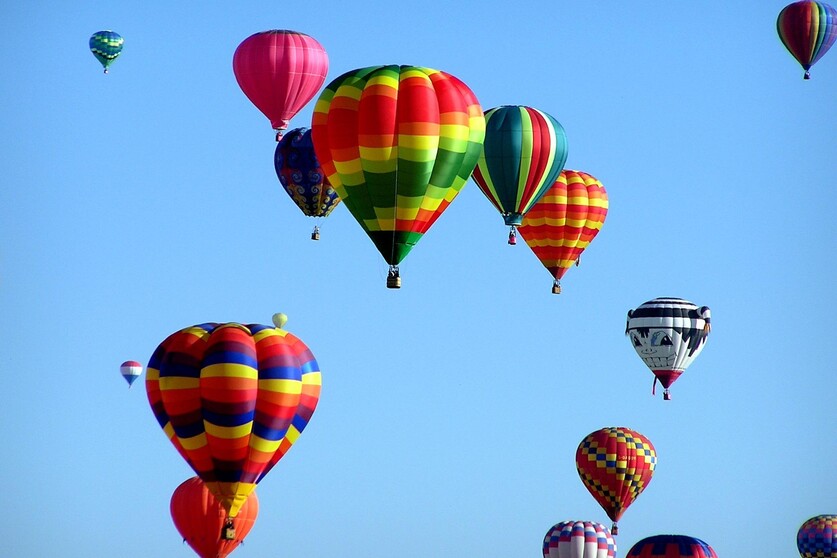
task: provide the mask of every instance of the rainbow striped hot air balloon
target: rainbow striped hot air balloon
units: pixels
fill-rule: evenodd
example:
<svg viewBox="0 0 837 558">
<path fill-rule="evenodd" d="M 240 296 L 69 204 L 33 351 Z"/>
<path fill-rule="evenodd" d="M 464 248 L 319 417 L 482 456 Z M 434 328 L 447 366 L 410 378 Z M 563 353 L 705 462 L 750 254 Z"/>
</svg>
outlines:
<svg viewBox="0 0 837 558">
<path fill-rule="evenodd" d="M 337 78 L 326 87 L 316 103 L 312 123 L 312 136 L 317 157 L 329 181 L 337 191 L 342 201 L 367 234 L 390 267 L 386 285 L 391 288 L 400 288 L 399 264 L 441 215 L 462 189 L 476 164 L 485 132 L 485 124 L 481 107 L 471 90 L 456 77 L 441 71 L 423 67 L 390 65 L 369 67 L 350 71 Z"/>
<path fill-rule="evenodd" d="M 237 323 L 205 323 L 186 328 L 171 335 L 160 344 L 153 354 L 147 367 L 146 386 L 149 402 L 158 422 L 175 447 L 225 509 L 230 519 L 234 518 L 254 488 L 293 445 L 313 414 L 320 395 L 321 374 L 313 354 L 301 340 L 280 327 L 283 315 L 274 316 L 275 327 L 255 324 L 245 325 Z"/>
<path fill-rule="evenodd" d="M 523 217 L 556 181 L 566 161 L 568 151 L 566 134 L 560 123 L 551 116 L 537 109 L 524 106 L 499 106 L 485 112 L 486 125 L 485 140 L 473 177 L 474 181 L 503 217 L 505 224 L 510 226 L 509 244 L 516 244 L 516 227 L 521 224 Z"/>
<path fill-rule="evenodd" d="M 608 199 L 604 186 L 595 178 L 587 173 L 571 170 L 563 170 L 554 184 L 546 193 L 525 215 L 519 230 L 525 241 L 554 279 L 552 292 L 558 295 L 561 291 L 560 280 L 573 265 L 578 265 L 581 254 L 600 231 L 607 215 Z"/>
<path fill-rule="evenodd" d="M 120 54 L 123 48 L 124 40 L 119 34 L 109 30 L 95 32 L 89 39 L 89 47 L 92 53 L 102 65 L 104 69 L 104 73 L 108 74 L 108 68 Z"/>
<path fill-rule="evenodd" d="M 783 44 L 805 70 L 804 79 L 810 79 L 810 69 L 831 47 L 837 39 L 837 10 L 825 3 L 809 0 L 803 0 L 791 4 L 782 9 L 777 19 L 777 31 Z"/>
</svg>

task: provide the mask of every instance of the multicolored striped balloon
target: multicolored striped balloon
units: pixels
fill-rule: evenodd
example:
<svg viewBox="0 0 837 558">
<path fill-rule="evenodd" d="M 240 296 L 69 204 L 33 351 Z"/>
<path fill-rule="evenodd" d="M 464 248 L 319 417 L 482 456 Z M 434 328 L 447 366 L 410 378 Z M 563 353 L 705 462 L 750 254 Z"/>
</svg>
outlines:
<svg viewBox="0 0 837 558">
<path fill-rule="evenodd" d="M 801 558 L 837 558 L 837 515 L 828 514 L 813 517 L 804 522 L 797 532 L 797 547 Z"/>
<path fill-rule="evenodd" d="M 543 558 L 615 558 L 617 550 L 617 546 L 609 530 L 600 523 L 588 521 L 564 521 L 553 526 L 546 534 L 543 544 Z"/>
<path fill-rule="evenodd" d="M 633 430 L 623 427 L 607 427 L 594 432 L 585 437 L 579 445 L 576 454 L 576 467 L 581 480 L 614 523 L 611 529 L 613 536 L 618 534 L 617 522 L 626 510 L 651 481 L 657 462 L 656 451 L 648 438 Z"/>
<path fill-rule="evenodd" d="M 483 148 L 472 177 L 480 189 L 503 216 L 505 224 L 511 226 L 509 243 L 514 244 L 515 227 L 521 224 L 523 217 L 556 181 L 567 159 L 567 137 L 561 124 L 551 116 L 537 109 L 524 106 L 501 106 L 485 111 L 486 130 Z"/>
<path fill-rule="evenodd" d="M 306 217 L 325 218 L 341 201 L 336 191 L 328 181 L 316 157 L 310 128 L 299 128 L 293 130 L 284 136 L 277 145 L 274 156 L 274 165 L 277 176 L 284 189 Z M 315 227 L 314 234 L 318 236 L 319 228 Z"/>
<path fill-rule="evenodd" d="M 224 558 L 234 551 L 243 541 L 254 525 L 259 511 L 259 501 L 255 490 L 248 496 L 234 522 L 235 536 L 229 539 L 218 535 L 230 521 L 226 518 L 226 512 L 199 477 L 192 477 L 179 485 L 172 495 L 170 502 L 170 511 L 174 525 L 184 541 L 202 558 Z"/>
<path fill-rule="evenodd" d="M 102 65 L 104 69 L 104 73 L 107 74 L 109 65 L 119 56 L 123 48 L 124 40 L 119 34 L 109 30 L 95 32 L 89 39 L 89 47 L 92 53 Z"/>
<path fill-rule="evenodd" d="M 803 0 L 791 4 L 782 9 L 777 19 L 777 31 L 783 44 L 805 70 L 804 79 L 810 79 L 810 69 L 831 47 L 837 39 L 837 10 L 825 3 L 809 0 Z"/>
<path fill-rule="evenodd" d="M 281 328 L 255 324 L 247 325 L 236 323 L 205 323 L 186 328 L 169 336 L 154 352 L 147 367 L 146 388 L 149 401 L 158 422 L 175 447 L 233 519 L 257 484 L 286 453 L 306 426 L 317 405 L 321 386 L 321 374 L 313 354 L 301 340 Z"/>
<path fill-rule="evenodd" d="M 239 44 L 233 56 L 233 70 L 239 86 L 251 102 L 269 119 L 279 141 L 283 133 L 290 121 L 317 93 L 324 82 L 328 71 L 329 63 L 326 51 L 317 40 L 306 34 L 288 30 L 271 30 L 253 34 Z"/>
<path fill-rule="evenodd" d="M 643 539 L 634 544 L 627 554 L 627 558 L 717 558 L 715 551 L 705 542 L 697 538 L 683 535 L 655 535 Z"/>
<path fill-rule="evenodd" d="M 628 311 L 627 318 L 626 331 L 636 352 L 655 376 L 652 393 L 653 395 L 658 379 L 664 388 L 664 400 L 670 400 L 670 387 L 701 353 L 711 329 L 711 312 L 708 306 L 700 307 L 684 299 L 663 296 L 644 303 L 635 309 Z"/>
<path fill-rule="evenodd" d="M 561 293 L 560 280 L 571 266 L 578 264 L 581 254 L 600 231 L 608 212 L 608 198 L 604 186 L 594 177 L 581 171 L 563 170 L 556 181 L 545 194 L 524 216 L 519 230 L 527 244 L 554 278 L 553 293 Z"/>
<path fill-rule="evenodd" d="M 471 90 L 457 78 L 444 72 L 423 67 L 390 65 L 368 67 L 347 72 L 330 83 L 316 102 L 312 123 L 312 132 L 316 154 L 329 180 L 346 206 L 373 242 L 393 271 L 445 210 L 462 189 L 476 164 L 485 132 L 485 124 L 481 107 Z"/>
</svg>

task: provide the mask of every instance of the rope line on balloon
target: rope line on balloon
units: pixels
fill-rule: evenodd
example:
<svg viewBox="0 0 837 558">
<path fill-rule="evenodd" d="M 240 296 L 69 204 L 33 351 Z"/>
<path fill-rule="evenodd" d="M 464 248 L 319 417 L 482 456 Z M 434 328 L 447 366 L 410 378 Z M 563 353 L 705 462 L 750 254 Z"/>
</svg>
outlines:
<svg viewBox="0 0 837 558">
<path fill-rule="evenodd" d="M 395 251 L 398 205 L 398 176 L 399 164 L 398 159 L 399 155 L 398 150 L 398 122 L 396 121 L 396 126 L 395 133 L 396 143 L 394 147 L 396 151 L 396 159 L 395 177 L 393 193 L 392 240 L 391 245 L 390 262 L 395 261 Z M 397 264 L 390 263 L 387 278 L 387 288 L 400 288 L 401 284 L 400 273 Z"/>
</svg>

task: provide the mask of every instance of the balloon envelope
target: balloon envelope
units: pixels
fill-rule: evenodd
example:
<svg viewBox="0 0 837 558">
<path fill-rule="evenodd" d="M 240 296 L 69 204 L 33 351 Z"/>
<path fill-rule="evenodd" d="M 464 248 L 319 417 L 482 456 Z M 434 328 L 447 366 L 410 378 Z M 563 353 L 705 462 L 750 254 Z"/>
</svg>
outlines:
<svg viewBox="0 0 837 558">
<path fill-rule="evenodd" d="M 672 297 L 664 297 L 651 300 L 628 312 L 626 331 L 637 354 L 660 382 L 664 386 L 665 399 L 669 398 L 668 389 L 702 351 L 710 331 L 711 313 L 707 306 L 700 307 L 686 300 Z"/>
<path fill-rule="evenodd" d="M 306 426 L 315 409 L 320 394 L 321 374 L 313 354 L 301 340 L 281 328 L 256 324 L 244 325 L 236 323 L 205 323 L 186 328 L 171 335 L 154 351 L 147 368 L 146 388 L 150 404 L 158 422 L 175 447 L 233 518 L 256 485 L 286 453 Z"/>
<path fill-rule="evenodd" d="M 326 51 L 317 40 L 303 33 L 287 30 L 271 30 L 253 34 L 238 45 L 233 58 L 233 69 L 238 84 L 248 98 L 270 121 L 273 128 L 279 132 L 287 128 L 290 119 L 298 113 L 316 94 L 324 82 L 328 71 L 328 57 Z"/>
<path fill-rule="evenodd" d="M 627 558 L 717 558 L 717 554 L 708 544 L 701 540 L 693 537 L 681 535 L 656 535 L 639 540 L 627 553 Z"/>
<path fill-rule="evenodd" d="M 832 514 L 814 516 L 807 520 L 799 529 L 797 535 L 797 548 L 802 558 L 837 558 L 837 515 Z"/>
<path fill-rule="evenodd" d="M 567 159 L 567 139 L 564 129 L 558 121 L 546 113 L 534 108 L 523 106 L 499 106 L 485 112 L 485 138 L 478 162 L 473 174 L 474 181 L 503 217 L 507 225 L 520 225 L 523 217 L 556 181 Z"/>
<path fill-rule="evenodd" d="M 809 70 L 831 47 L 837 39 L 837 11 L 827 3 L 808 0 L 803 0 L 789 5 L 782 9 L 777 19 L 777 31 L 782 42 L 788 50 L 805 70 L 804 78 L 809 79 L 810 75 Z"/>
<path fill-rule="evenodd" d="M 602 228 L 608 209 L 608 199 L 604 186 L 592 176 L 581 171 L 563 170 L 555 182 L 544 195 L 524 216 L 519 231 L 526 242 L 557 283 L 572 266 L 578 262 L 582 252 L 586 249 Z"/>
<path fill-rule="evenodd" d="M 121 364 L 120 369 L 121 374 L 130 387 L 134 382 L 142 373 L 142 365 L 136 361 L 126 361 Z"/>
<path fill-rule="evenodd" d="M 346 206 L 390 265 L 394 266 L 401 262 L 460 192 L 476 164 L 484 134 L 484 118 L 476 97 L 466 85 L 450 74 L 425 67 L 391 65 L 370 67 L 350 71 L 331 82 L 316 102 L 312 125 L 313 140 L 317 156 L 329 180 Z"/>
<path fill-rule="evenodd" d="M 170 511 L 175 526 L 185 542 L 202 558 L 224 558 L 236 549 L 243 541 L 252 528 L 258 516 L 259 502 L 255 491 L 246 499 L 233 523 L 235 530 L 235 537 L 231 540 L 222 539 L 221 533 L 227 522 L 226 511 L 198 477 L 192 477 L 179 485 L 173 494 L 170 503 Z"/>
<path fill-rule="evenodd" d="M 577 471 L 583 483 L 614 523 L 611 533 L 617 535 L 616 523 L 627 509 L 650 482 L 656 466 L 657 459 L 655 449 L 648 438 L 637 432 L 625 427 L 607 427 L 594 432 L 585 437 L 578 446 L 576 454 L 576 463 Z"/>
<path fill-rule="evenodd" d="M 553 526 L 546 534 L 543 544 L 543 558 L 615 558 L 617 550 L 617 546 L 609 530 L 601 523 L 586 521 L 564 521 Z"/>
<path fill-rule="evenodd" d="M 124 40 L 119 34 L 109 30 L 95 32 L 89 39 L 89 47 L 92 53 L 102 65 L 105 73 L 108 73 L 108 68 L 112 63 L 120 54 L 123 48 Z"/>
<path fill-rule="evenodd" d="M 311 135 L 311 130 L 307 128 L 298 128 L 289 132 L 278 142 L 274 156 L 274 165 L 277 176 L 284 189 L 295 203 L 306 216 L 317 217 L 326 217 L 341 202 L 336 191 L 327 180 L 316 156 Z"/>
</svg>

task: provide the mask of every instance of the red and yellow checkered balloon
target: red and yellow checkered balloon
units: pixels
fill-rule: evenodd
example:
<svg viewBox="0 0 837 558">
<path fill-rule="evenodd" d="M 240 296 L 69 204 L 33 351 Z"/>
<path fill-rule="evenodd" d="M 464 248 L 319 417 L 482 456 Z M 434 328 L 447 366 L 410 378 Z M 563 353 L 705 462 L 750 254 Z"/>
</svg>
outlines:
<svg viewBox="0 0 837 558">
<path fill-rule="evenodd" d="M 582 481 L 590 492 L 614 523 L 611 531 L 614 535 L 618 533 L 616 523 L 624 512 L 647 486 L 651 479 L 656 466 L 656 452 L 649 439 L 637 432 L 624 427 L 607 427 L 594 432 L 585 437 L 579 445 L 576 454 L 576 467 Z"/>
</svg>

